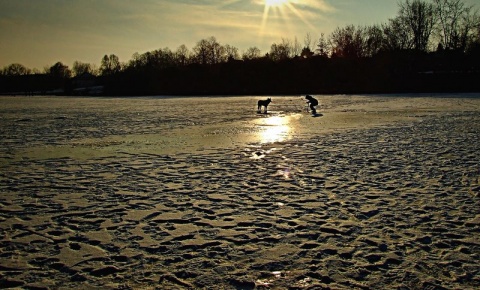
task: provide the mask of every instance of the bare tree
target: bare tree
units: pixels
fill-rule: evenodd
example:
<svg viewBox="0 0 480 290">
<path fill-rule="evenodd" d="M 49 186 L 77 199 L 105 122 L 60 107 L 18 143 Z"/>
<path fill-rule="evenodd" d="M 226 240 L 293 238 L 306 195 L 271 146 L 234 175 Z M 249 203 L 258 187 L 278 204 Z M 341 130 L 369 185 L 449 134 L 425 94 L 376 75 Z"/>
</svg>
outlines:
<svg viewBox="0 0 480 290">
<path fill-rule="evenodd" d="M 212 36 L 211 38 L 205 39 L 200 40 L 197 44 L 193 49 L 194 57 L 198 63 L 203 64 L 215 64 L 226 61 L 227 58 L 225 52 L 225 48 L 217 42 L 216 38 Z"/>
<path fill-rule="evenodd" d="M 188 48 L 184 45 L 182 43 L 182 45 L 178 47 L 175 53 L 176 62 L 181 65 L 183 66 L 187 64 L 188 62 L 189 56 L 189 52 Z"/>
<path fill-rule="evenodd" d="M 330 55 L 330 46 L 328 41 L 326 38 L 324 33 L 321 33 L 321 35 L 318 42 L 316 51 L 318 56 L 327 57 Z"/>
<path fill-rule="evenodd" d="M 52 76 L 58 78 L 68 78 L 71 76 L 71 72 L 69 68 L 61 62 L 58 62 L 49 68 L 48 73 Z"/>
<path fill-rule="evenodd" d="M 214 64 L 225 62 L 227 59 L 225 51 L 225 48 L 218 42 L 217 42 L 216 38 L 212 36 L 209 40 L 209 46 L 211 50 L 211 63 Z"/>
<path fill-rule="evenodd" d="M 85 63 L 78 61 L 76 61 L 73 63 L 72 70 L 74 76 L 78 76 L 87 73 L 92 73 L 92 67 L 89 63 Z"/>
<path fill-rule="evenodd" d="M 271 47 L 269 55 L 270 59 L 274 60 L 275 61 L 279 61 L 284 60 L 289 58 L 292 52 L 292 50 L 291 45 L 289 41 L 285 39 L 282 39 L 282 43 L 278 44 L 272 44 Z"/>
<path fill-rule="evenodd" d="M 314 54 L 314 52 L 312 50 L 312 42 L 311 35 L 308 33 L 307 33 L 304 39 L 304 47 L 302 48 L 300 56 L 303 58 L 309 58 L 313 56 Z"/>
<path fill-rule="evenodd" d="M 8 76 L 12 76 L 27 75 L 31 73 L 31 70 L 21 64 L 17 63 L 13 63 L 7 66 L 3 69 L 1 74 Z"/>
<path fill-rule="evenodd" d="M 127 67 L 130 69 L 132 69 L 136 68 L 140 66 L 141 58 L 139 53 L 137 52 L 135 52 L 132 56 L 129 62 L 128 63 Z"/>
<path fill-rule="evenodd" d="M 301 52 L 302 52 L 302 48 L 300 43 L 297 38 L 296 36 L 293 43 L 291 46 L 291 56 L 294 57 L 300 56 Z"/>
<path fill-rule="evenodd" d="M 412 34 L 413 38 L 413 48 L 420 51 L 427 51 L 430 38 L 433 31 L 436 20 L 433 4 L 420 0 L 405 0 L 405 2 L 400 2 L 399 4 L 400 8 L 399 15 L 403 22 Z"/>
<path fill-rule="evenodd" d="M 198 63 L 203 64 L 208 64 L 209 62 L 210 57 L 209 56 L 210 52 L 208 42 L 206 39 L 201 39 L 203 40 L 198 41 L 196 45 L 193 49 L 194 53 L 194 57 Z"/>
<path fill-rule="evenodd" d="M 406 25 L 402 18 L 398 17 L 389 20 L 388 24 L 382 25 L 383 33 L 384 36 L 383 49 L 390 51 L 411 49 L 413 46 L 413 38 Z"/>
<path fill-rule="evenodd" d="M 299 55 L 303 58 L 309 58 L 313 56 L 314 54 L 315 53 L 311 51 L 309 47 L 304 47 L 302 50 L 301 54 Z"/>
<path fill-rule="evenodd" d="M 307 33 L 304 38 L 304 48 L 308 48 L 311 52 L 312 50 L 312 39 L 310 33 Z"/>
<path fill-rule="evenodd" d="M 261 57 L 261 50 L 256 47 L 249 47 L 242 55 L 242 59 L 245 60 L 251 60 L 256 59 Z"/>
<path fill-rule="evenodd" d="M 467 6 L 460 0 L 434 0 L 435 10 L 438 20 L 438 33 L 440 40 L 440 42 L 445 49 L 450 50 L 456 50 L 465 51 L 469 43 L 474 36 L 476 27 L 478 24 L 478 15 L 476 11 L 474 11 L 472 6 Z"/>
<path fill-rule="evenodd" d="M 175 54 L 167 47 L 165 48 L 156 50 L 149 54 L 149 58 L 147 60 L 147 65 L 148 65 L 153 68 L 158 69 L 163 69 L 169 67 L 171 67 L 175 65 L 175 59 L 176 61 Z"/>
<path fill-rule="evenodd" d="M 336 28 L 332 33 L 330 38 L 332 43 L 332 54 L 336 56 L 343 57 L 362 57 L 366 56 L 365 52 L 364 37 L 364 28 L 359 26 L 358 28 L 353 25 L 349 25 L 343 28 Z"/>
<path fill-rule="evenodd" d="M 121 71 L 121 64 L 118 57 L 114 54 L 109 55 L 111 56 L 105 55 L 102 59 L 100 69 L 101 74 L 104 75 L 109 75 L 117 73 Z"/>
<path fill-rule="evenodd" d="M 232 60 L 236 60 L 240 59 L 239 53 L 237 48 L 233 46 L 226 44 L 224 47 L 226 56 L 228 61 Z"/>
<path fill-rule="evenodd" d="M 366 27 L 364 32 L 365 36 L 364 35 L 365 39 L 364 46 L 365 44 L 364 52 L 365 50 L 365 55 L 370 57 L 375 55 L 380 52 L 384 45 L 383 46 L 384 41 L 384 37 L 382 28 L 378 25 L 374 25 L 372 26 L 368 26 Z"/>
<path fill-rule="evenodd" d="M 477 19 L 477 23 L 475 31 L 473 38 L 472 45 L 480 51 L 480 20 L 478 17 Z"/>
</svg>

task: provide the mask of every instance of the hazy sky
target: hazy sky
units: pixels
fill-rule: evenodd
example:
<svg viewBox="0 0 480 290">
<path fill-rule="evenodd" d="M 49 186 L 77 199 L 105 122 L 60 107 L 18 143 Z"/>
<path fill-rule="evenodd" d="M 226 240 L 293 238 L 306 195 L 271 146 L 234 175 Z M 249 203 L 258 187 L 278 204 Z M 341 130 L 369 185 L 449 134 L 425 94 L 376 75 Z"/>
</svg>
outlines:
<svg viewBox="0 0 480 290">
<path fill-rule="evenodd" d="M 75 60 L 99 65 L 101 58 L 106 54 L 115 54 L 123 61 L 128 61 L 135 52 L 141 53 L 167 47 L 174 51 L 183 43 L 191 50 L 199 40 L 214 36 L 219 43 L 235 46 L 242 52 L 253 45 L 261 49 L 262 54 L 268 52 L 272 43 L 280 43 L 283 38 L 293 41 L 296 37 L 302 45 L 308 32 L 314 40 L 319 38 L 321 33 L 328 35 L 336 28 L 349 24 L 362 25 L 379 24 L 398 14 L 398 0 L 280 0 L 283 4 L 274 3 L 274 0 L 80 0 L 0 0 L 0 68 L 12 63 L 20 63 L 30 68 L 42 69 L 59 61 L 71 67 Z M 465 0 L 469 4 L 475 3 L 478 7 L 478 0 Z"/>
</svg>

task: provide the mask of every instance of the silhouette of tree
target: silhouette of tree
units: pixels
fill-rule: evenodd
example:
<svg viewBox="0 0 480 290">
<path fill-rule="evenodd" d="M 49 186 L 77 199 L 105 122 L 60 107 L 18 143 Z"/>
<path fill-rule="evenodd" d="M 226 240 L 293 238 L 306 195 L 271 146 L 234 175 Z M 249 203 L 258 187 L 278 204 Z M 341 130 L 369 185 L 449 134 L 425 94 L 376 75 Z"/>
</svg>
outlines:
<svg viewBox="0 0 480 290">
<path fill-rule="evenodd" d="M 242 58 L 244 60 L 250 60 L 257 59 L 261 57 L 261 52 L 259 48 L 255 47 L 250 47 L 243 53 Z"/>
<path fill-rule="evenodd" d="M 190 57 L 190 53 L 188 49 L 185 45 L 182 44 L 182 45 L 178 47 L 175 53 L 175 55 L 176 63 L 182 66 L 183 66 L 187 65 Z"/>
<path fill-rule="evenodd" d="M 311 34 L 309 33 L 307 33 L 304 38 L 304 49 L 307 48 L 309 49 L 307 50 L 311 52 L 313 51 Z M 314 47 L 316 45 L 314 44 L 313 44 Z"/>
<path fill-rule="evenodd" d="M 232 60 L 236 60 L 240 59 L 239 53 L 237 48 L 233 46 L 226 44 L 224 47 L 226 56 L 229 61 Z"/>
<path fill-rule="evenodd" d="M 372 25 L 374 26 L 367 26 L 364 31 L 365 35 L 365 39 L 364 46 L 365 56 L 371 57 L 377 54 L 383 49 L 384 45 L 384 35 L 381 26 L 377 25 Z"/>
<path fill-rule="evenodd" d="M 384 45 L 383 49 L 387 51 L 397 51 L 411 49 L 413 46 L 413 39 L 411 34 L 408 29 L 406 24 L 403 18 L 399 17 L 392 18 L 394 19 L 389 19 L 388 24 L 382 24 L 384 39 Z"/>
<path fill-rule="evenodd" d="M 91 64 L 87 63 L 84 63 L 79 61 L 75 61 L 73 64 L 72 68 L 72 72 L 74 76 L 79 76 L 83 74 L 88 73 L 93 74 L 94 72 Z"/>
<path fill-rule="evenodd" d="M 31 70 L 21 64 L 17 63 L 13 63 L 7 66 L 3 69 L 1 74 L 7 76 L 14 76 L 27 75 L 31 73 Z"/>
<path fill-rule="evenodd" d="M 117 73 L 121 71 L 121 64 L 118 57 L 114 54 L 109 54 L 111 55 L 106 55 L 102 58 L 100 68 L 100 73 L 105 76 L 107 75 L 111 75 Z"/>
<path fill-rule="evenodd" d="M 314 54 L 314 52 L 312 50 L 312 41 L 311 36 L 308 32 L 304 38 L 304 46 L 302 49 L 300 56 L 303 58 L 309 58 L 313 56 Z"/>
<path fill-rule="evenodd" d="M 463 52 L 466 51 L 468 45 L 472 40 L 474 36 L 476 27 L 479 23 L 479 20 L 476 11 L 474 11 L 472 6 L 467 6 L 460 0 L 433 0 L 435 5 L 435 10 L 438 20 L 438 34 L 443 48 L 447 50 L 458 50 Z"/>
<path fill-rule="evenodd" d="M 224 48 L 217 42 L 216 38 L 212 36 L 211 38 L 205 39 L 200 40 L 193 49 L 194 56 L 193 57 L 197 63 L 205 65 L 210 64 L 208 65 L 219 63 L 224 52 Z"/>
<path fill-rule="evenodd" d="M 203 39 L 199 41 L 193 49 L 194 55 L 193 57 L 197 63 L 204 64 L 202 65 L 210 64 L 210 62 L 211 56 L 210 58 L 211 51 L 209 47 L 209 43 L 207 39 Z"/>
<path fill-rule="evenodd" d="M 144 57 L 137 52 L 135 52 L 132 56 L 131 60 L 128 62 L 127 67 L 129 69 L 139 69 L 144 67 L 146 62 L 143 60 L 145 60 Z"/>
<path fill-rule="evenodd" d="M 309 47 L 305 46 L 302 50 L 301 54 L 299 55 L 303 58 L 309 58 L 313 56 L 314 54 L 310 49 Z"/>
<path fill-rule="evenodd" d="M 170 67 L 174 66 L 175 62 L 175 57 L 173 52 L 168 48 L 166 48 L 162 49 L 156 50 L 149 54 L 148 53 L 147 64 L 148 66 L 157 70 L 159 70 Z"/>
<path fill-rule="evenodd" d="M 331 35 L 332 51 L 332 55 L 338 57 L 343 57 L 356 58 L 365 56 L 364 45 L 364 29 L 361 27 L 356 27 L 353 25 L 349 25 L 343 28 L 337 28 L 333 31 Z"/>
<path fill-rule="evenodd" d="M 318 42 L 316 51 L 318 56 L 327 57 L 330 55 L 330 47 L 329 43 L 324 34 L 325 33 L 321 33 L 321 36 Z"/>
<path fill-rule="evenodd" d="M 210 55 L 211 59 L 211 64 L 215 64 L 227 61 L 227 57 L 225 49 L 221 44 L 217 42 L 216 38 L 212 36 L 209 40 L 208 42 L 209 44 L 209 48 L 211 51 Z"/>
<path fill-rule="evenodd" d="M 118 95 L 175 94 L 296 94 L 307 91 L 314 93 L 359 93 L 474 91 L 480 90 L 480 20 L 477 12 L 459 0 L 401 0 L 397 16 L 380 25 L 338 27 L 327 37 L 322 33 L 318 41 L 313 42 L 309 34 L 305 37 L 303 46 L 296 40 L 282 39 L 280 43 L 273 43 L 265 55 L 255 46 L 249 48 L 240 56 L 244 61 L 237 61 L 240 57 L 238 48 L 227 44 L 221 45 L 214 36 L 198 41 L 191 51 L 183 44 L 173 52 L 168 47 L 142 53 L 134 53 L 126 65 L 121 64 L 117 56 L 113 54 L 103 56 L 98 72 L 103 76 L 95 80 L 105 87 L 105 94 Z M 19 64 L 12 64 L 0 70 L 0 90 L 4 92 L 23 93 L 60 91 L 74 94 L 75 80 L 70 79 L 71 73 L 67 66 L 59 62 L 54 65 L 45 67 L 43 74 L 32 74 L 31 70 Z M 97 72 L 95 65 L 74 61 L 72 70 L 75 77 L 85 72 Z"/>
<path fill-rule="evenodd" d="M 295 37 L 292 45 L 291 46 L 291 52 L 290 54 L 293 58 L 294 57 L 300 56 L 302 51 L 302 47 L 300 43 L 297 38 L 298 37 Z"/>
<path fill-rule="evenodd" d="M 274 61 L 278 61 L 285 60 L 289 58 L 290 58 L 292 51 L 292 47 L 289 41 L 285 39 L 282 39 L 282 43 L 278 44 L 272 44 L 271 47 L 269 54 L 269 58 Z"/>
<path fill-rule="evenodd" d="M 432 3 L 428 3 L 421 0 L 405 0 L 405 2 L 399 2 L 400 7 L 399 16 L 406 25 L 413 37 L 413 48 L 417 50 L 426 52 L 428 49 L 428 44 L 436 22 L 434 8 Z"/>
<path fill-rule="evenodd" d="M 467 53 L 471 55 L 477 55 L 477 62 L 480 62 L 480 26 L 479 24 L 476 30 L 476 33 L 473 35 L 471 44 L 469 46 Z"/>
<path fill-rule="evenodd" d="M 70 77 L 71 77 L 71 72 L 67 65 L 65 65 L 61 62 L 58 62 L 49 68 L 48 73 L 51 76 L 58 79 L 66 79 Z"/>
</svg>

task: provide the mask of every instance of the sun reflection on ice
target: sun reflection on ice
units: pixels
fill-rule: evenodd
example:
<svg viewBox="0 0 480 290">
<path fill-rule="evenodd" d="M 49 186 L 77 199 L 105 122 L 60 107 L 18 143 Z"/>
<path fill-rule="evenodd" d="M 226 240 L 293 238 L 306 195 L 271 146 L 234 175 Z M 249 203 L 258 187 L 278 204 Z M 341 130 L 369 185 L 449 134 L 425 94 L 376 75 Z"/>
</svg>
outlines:
<svg viewBox="0 0 480 290">
<path fill-rule="evenodd" d="M 275 116 L 266 118 L 260 120 L 260 124 L 262 128 L 259 133 L 260 141 L 262 143 L 271 143 L 284 141 L 288 138 L 291 129 L 289 125 L 290 118 L 288 117 Z"/>
</svg>

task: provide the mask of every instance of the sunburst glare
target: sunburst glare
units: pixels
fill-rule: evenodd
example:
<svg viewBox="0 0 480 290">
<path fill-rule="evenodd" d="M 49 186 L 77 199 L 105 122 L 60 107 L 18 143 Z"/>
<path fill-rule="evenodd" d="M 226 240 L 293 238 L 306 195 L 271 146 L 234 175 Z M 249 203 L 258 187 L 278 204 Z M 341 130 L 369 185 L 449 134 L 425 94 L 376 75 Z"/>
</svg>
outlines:
<svg viewBox="0 0 480 290">
<path fill-rule="evenodd" d="M 306 16 L 299 7 L 315 7 L 310 2 L 310 0 L 263 0 L 264 9 L 259 34 L 260 36 L 273 35 L 280 35 L 284 33 L 290 33 L 294 24 L 295 19 L 292 19 L 292 16 L 301 21 L 311 30 L 315 30 L 315 28 L 308 20 Z M 267 27 L 269 22 L 269 18 L 273 18 L 275 22 L 280 22 L 282 26 L 281 33 L 277 25 L 276 29 L 272 22 L 271 27 Z"/>
<path fill-rule="evenodd" d="M 265 0 L 264 3 L 265 1 L 265 6 L 280 6 L 289 2 L 289 0 Z"/>
</svg>

